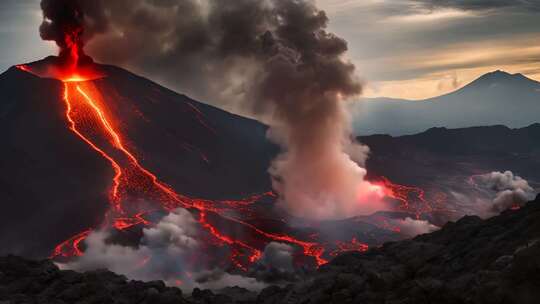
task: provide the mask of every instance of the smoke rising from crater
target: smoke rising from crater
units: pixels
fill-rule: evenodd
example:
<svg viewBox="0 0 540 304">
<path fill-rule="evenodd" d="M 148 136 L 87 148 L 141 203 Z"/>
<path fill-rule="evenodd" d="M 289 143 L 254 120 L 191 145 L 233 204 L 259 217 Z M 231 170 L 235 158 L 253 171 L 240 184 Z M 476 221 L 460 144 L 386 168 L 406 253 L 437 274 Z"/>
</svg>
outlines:
<svg viewBox="0 0 540 304">
<path fill-rule="evenodd" d="M 343 58 L 347 48 L 347 42 L 326 30 L 328 19 L 324 11 L 319 10 L 311 0 L 234 0 L 116 0 L 77 1 L 43 0 L 45 20 L 41 32 L 54 33 L 42 37 L 58 41 L 53 34 L 60 28 L 66 11 L 70 21 L 82 22 L 84 29 L 82 39 L 88 53 L 99 61 L 120 65 L 151 77 L 203 101 L 212 101 L 224 107 L 259 117 L 271 126 L 269 137 L 283 147 L 283 152 L 273 163 L 269 170 L 282 207 L 296 216 L 319 218 L 338 218 L 372 212 L 382 207 L 369 202 L 381 200 L 376 188 L 364 181 L 366 170 L 362 167 L 369 149 L 356 143 L 349 128 L 349 120 L 342 101 L 361 94 L 362 87 L 355 75 L 355 67 Z"/>
</svg>

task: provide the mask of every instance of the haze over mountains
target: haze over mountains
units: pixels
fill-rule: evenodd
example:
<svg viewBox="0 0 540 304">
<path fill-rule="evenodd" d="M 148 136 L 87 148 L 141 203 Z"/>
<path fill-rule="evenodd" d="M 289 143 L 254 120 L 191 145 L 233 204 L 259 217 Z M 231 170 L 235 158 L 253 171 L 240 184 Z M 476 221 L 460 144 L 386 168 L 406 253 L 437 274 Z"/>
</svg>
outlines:
<svg viewBox="0 0 540 304">
<path fill-rule="evenodd" d="M 418 133 L 433 127 L 462 128 L 466 127 L 496 125 L 504 125 L 515 128 L 524 127 L 540 121 L 540 83 L 528 78 L 521 74 L 511 74 L 501 71 L 496 71 L 484 75 L 462 88 L 449 94 L 424 100 L 416 101 L 386 98 L 367 98 L 350 106 L 353 117 L 355 133 L 364 135 L 377 134 L 401 135 Z"/>
</svg>

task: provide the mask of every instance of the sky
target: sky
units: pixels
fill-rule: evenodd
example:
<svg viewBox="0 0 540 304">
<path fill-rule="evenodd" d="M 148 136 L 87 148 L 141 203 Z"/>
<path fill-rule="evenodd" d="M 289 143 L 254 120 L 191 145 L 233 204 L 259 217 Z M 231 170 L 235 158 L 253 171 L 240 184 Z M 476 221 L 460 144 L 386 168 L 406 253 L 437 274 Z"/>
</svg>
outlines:
<svg viewBox="0 0 540 304">
<path fill-rule="evenodd" d="M 440 95 L 456 90 L 485 73 L 499 69 L 512 73 L 521 73 L 540 82 L 540 0 L 317 0 L 319 7 L 327 12 L 330 19 L 330 30 L 348 41 L 349 45 L 348 57 L 357 67 L 357 74 L 365 83 L 364 97 L 388 97 L 410 99 L 423 99 Z M 54 44 L 40 40 L 38 29 L 41 19 L 39 0 L 0 0 L 0 71 L 4 70 L 15 64 L 37 60 L 56 52 Z"/>
</svg>

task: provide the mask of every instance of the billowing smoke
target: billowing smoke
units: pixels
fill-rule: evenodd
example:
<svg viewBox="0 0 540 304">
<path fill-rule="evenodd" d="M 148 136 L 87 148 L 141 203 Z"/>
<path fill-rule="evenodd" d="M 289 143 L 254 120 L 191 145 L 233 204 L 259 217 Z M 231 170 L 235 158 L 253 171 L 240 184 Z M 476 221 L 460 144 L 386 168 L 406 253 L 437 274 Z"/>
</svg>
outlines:
<svg viewBox="0 0 540 304">
<path fill-rule="evenodd" d="M 88 41 L 95 33 L 104 31 L 106 23 L 105 16 L 99 1 L 69 0 L 41 0 L 41 6 L 43 13 L 43 21 L 40 27 L 40 35 L 43 40 L 55 41 L 60 50 L 59 57 L 67 64 L 76 65 L 80 62 L 87 62 L 91 61 L 90 57 L 86 56 L 84 52 L 85 41 Z"/>
<path fill-rule="evenodd" d="M 503 172 L 493 172 L 486 174 L 473 176 L 471 180 L 478 190 L 485 192 L 491 197 L 491 201 L 478 200 L 477 204 L 478 214 L 485 217 L 493 216 L 498 214 L 505 210 L 512 208 L 518 208 L 522 207 L 528 202 L 534 200 L 536 195 L 535 190 L 531 187 L 527 181 L 519 176 L 515 175 L 510 171 Z"/>
<path fill-rule="evenodd" d="M 189 289 L 196 287 L 218 289 L 228 286 L 239 286 L 254 290 L 261 289 L 267 285 L 253 278 L 230 274 L 221 269 L 210 269 L 204 265 L 193 265 L 192 260 L 199 256 L 203 245 L 199 241 L 200 235 L 199 226 L 191 214 L 183 209 L 178 209 L 166 216 L 153 227 L 143 229 L 143 236 L 138 246 L 134 247 L 112 243 L 109 232 L 104 231 L 94 231 L 85 241 L 86 249 L 84 255 L 69 263 L 60 265 L 62 268 L 83 271 L 105 268 L 133 279 L 149 281 L 154 280 L 162 280 L 171 285 Z"/>
<path fill-rule="evenodd" d="M 441 228 L 432 224 L 426 220 L 419 220 L 408 217 L 404 219 L 393 220 L 392 223 L 394 225 L 398 228 L 400 233 L 408 237 L 413 237 L 419 235 L 433 232 Z"/>
<path fill-rule="evenodd" d="M 116 244 L 109 242 L 110 236 L 107 231 L 94 231 L 85 241 L 86 246 L 85 254 L 76 260 L 63 266 L 67 268 L 82 271 L 102 268 L 106 268 L 119 273 L 124 274 L 133 279 L 150 280 L 162 279 L 167 281 L 171 281 L 182 278 L 189 269 L 184 269 L 183 260 L 188 259 L 191 254 L 201 247 L 197 239 L 198 229 L 195 221 L 188 211 L 180 209 L 163 218 L 155 227 L 144 229 L 140 245 L 136 248 Z"/>
<path fill-rule="evenodd" d="M 348 47 L 344 40 L 326 31 L 328 19 L 324 11 L 319 10 L 311 0 L 165 0 L 65 1 L 43 0 L 45 19 L 41 34 L 47 39 L 55 39 L 62 48 L 62 42 L 55 33 L 73 20 L 84 23 L 83 40 L 87 47 L 87 52 L 100 61 L 118 64 L 142 73 L 202 100 L 211 100 L 230 109 L 241 109 L 245 113 L 261 118 L 271 126 L 269 137 L 283 147 L 283 152 L 273 163 L 270 170 L 275 190 L 280 193 L 280 206 L 295 216 L 315 218 L 338 218 L 370 213 L 383 207 L 378 204 L 382 191 L 364 180 L 367 172 L 363 167 L 369 149 L 354 142 L 349 126 L 349 119 L 342 103 L 344 99 L 360 95 L 362 88 L 354 73 L 355 66 L 342 58 Z"/>
<path fill-rule="evenodd" d="M 536 194 L 534 190 L 525 179 L 515 175 L 510 171 L 505 171 L 504 173 L 500 172 L 493 172 L 475 177 L 477 184 L 486 188 L 490 189 L 496 193 L 491 209 L 494 212 L 499 213 L 510 208 L 517 208 L 521 207 L 530 201 L 534 200 Z"/>
</svg>

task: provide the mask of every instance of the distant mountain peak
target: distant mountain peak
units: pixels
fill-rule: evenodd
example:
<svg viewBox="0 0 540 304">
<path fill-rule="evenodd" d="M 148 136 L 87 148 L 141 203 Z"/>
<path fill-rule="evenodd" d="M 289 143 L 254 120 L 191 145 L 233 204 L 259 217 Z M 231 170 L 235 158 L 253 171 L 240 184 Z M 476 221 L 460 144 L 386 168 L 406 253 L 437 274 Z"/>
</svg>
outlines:
<svg viewBox="0 0 540 304">
<path fill-rule="evenodd" d="M 536 86 L 540 85 L 538 82 L 527 77 L 520 73 L 512 74 L 502 70 L 497 70 L 492 72 L 487 73 L 481 76 L 472 82 L 466 87 L 492 86 L 502 84 L 520 85 L 521 84 L 526 85 L 530 85 L 532 84 Z"/>
<path fill-rule="evenodd" d="M 522 74 L 518 73 L 514 74 L 511 74 L 505 71 L 501 70 L 495 70 L 497 71 L 490 72 L 485 74 L 478 78 L 480 81 L 480 79 L 493 80 L 503 80 L 517 78 L 527 78 Z"/>
</svg>

